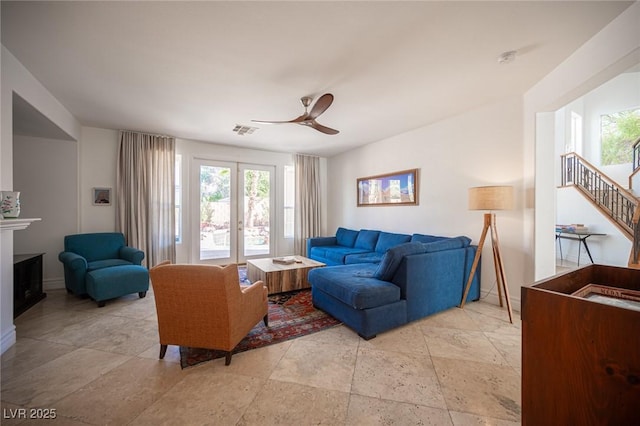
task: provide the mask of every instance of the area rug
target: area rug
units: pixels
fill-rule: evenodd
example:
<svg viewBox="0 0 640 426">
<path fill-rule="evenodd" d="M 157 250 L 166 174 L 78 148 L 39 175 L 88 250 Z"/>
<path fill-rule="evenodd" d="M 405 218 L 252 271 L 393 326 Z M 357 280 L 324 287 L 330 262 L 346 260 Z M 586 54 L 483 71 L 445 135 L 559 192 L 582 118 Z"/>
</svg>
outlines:
<svg viewBox="0 0 640 426">
<path fill-rule="evenodd" d="M 265 327 L 261 320 L 240 343 L 233 349 L 233 354 L 270 345 L 317 332 L 341 324 L 338 320 L 323 312 L 314 308 L 312 304 L 311 291 L 308 289 L 285 293 L 269 296 L 268 312 L 269 320 L 269 327 Z M 190 367 L 206 361 L 224 357 L 224 351 L 198 348 L 180 347 L 181 368 Z"/>
</svg>

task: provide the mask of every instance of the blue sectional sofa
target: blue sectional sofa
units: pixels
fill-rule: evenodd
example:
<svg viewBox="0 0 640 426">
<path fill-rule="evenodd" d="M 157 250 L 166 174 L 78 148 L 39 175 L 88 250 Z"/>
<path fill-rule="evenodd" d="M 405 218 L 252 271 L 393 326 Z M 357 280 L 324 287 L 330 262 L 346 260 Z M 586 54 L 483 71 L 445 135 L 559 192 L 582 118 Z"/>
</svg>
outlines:
<svg viewBox="0 0 640 426">
<path fill-rule="evenodd" d="M 307 243 L 307 256 L 330 266 L 310 270 L 308 278 L 312 288 L 312 296 L 314 305 L 335 317 L 354 330 L 365 339 L 373 338 L 379 333 L 458 305 L 461 300 L 477 248 L 470 244 L 471 240 L 463 236 L 453 238 L 418 234 L 408 235 L 369 230 L 356 231 L 339 227 L 335 237 L 310 238 Z M 466 301 L 479 300 L 480 291 L 480 271 L 479 266 Z"/>
</svg>

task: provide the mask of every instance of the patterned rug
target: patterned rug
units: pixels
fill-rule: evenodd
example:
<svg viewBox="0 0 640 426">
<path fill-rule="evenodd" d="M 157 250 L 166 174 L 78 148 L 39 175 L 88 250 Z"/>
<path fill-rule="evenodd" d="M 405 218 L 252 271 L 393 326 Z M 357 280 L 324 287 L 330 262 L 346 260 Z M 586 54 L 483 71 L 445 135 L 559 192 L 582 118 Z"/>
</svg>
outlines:
<svg viewBox="0 0 640 426">
<path fill-rule="evenodd" d="M 236 347 L 233 351 L 234 354 L 241 352 L 266 346 L 317 332 L 340 324 L 340 322 L 322 311 L 315 309 L 312 304 L 311 291 L 308 289 L 269 296 L 268 314 L 269 318 L 269 328 L 261 320 Z M 224 357 L 224 351 L 196 348 L 180 347 L 181 364 L 182 368 L 190 367 L 206 361 Z"/>
</svg>

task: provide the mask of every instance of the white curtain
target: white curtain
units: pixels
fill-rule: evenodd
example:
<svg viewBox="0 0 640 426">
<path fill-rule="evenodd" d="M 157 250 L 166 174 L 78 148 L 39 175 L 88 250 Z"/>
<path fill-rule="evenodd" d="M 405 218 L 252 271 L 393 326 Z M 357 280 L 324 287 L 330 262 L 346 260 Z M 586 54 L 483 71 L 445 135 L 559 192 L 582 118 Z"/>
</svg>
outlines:
<svg viewBox="0 0 640 426">
<path fill-rule="evenodd" d="M 116 209 L 116 228 L 123 233 L 129 246 L 136 247 L 145 252 L 145 265 L 151 267 L 166 259 L 175 262 L 175 138 L 128 131 L 120 131 L 120 142 L 118 152 Z"/>
<path fill-rule="evenodd" d="M 320 161 L 318 157 L 295 154 L 295 216 L 294 247 L 295 254 L 306 256 L 306 238 L 321 236 L 321 231 L 320 184 Z"/>
</svg>

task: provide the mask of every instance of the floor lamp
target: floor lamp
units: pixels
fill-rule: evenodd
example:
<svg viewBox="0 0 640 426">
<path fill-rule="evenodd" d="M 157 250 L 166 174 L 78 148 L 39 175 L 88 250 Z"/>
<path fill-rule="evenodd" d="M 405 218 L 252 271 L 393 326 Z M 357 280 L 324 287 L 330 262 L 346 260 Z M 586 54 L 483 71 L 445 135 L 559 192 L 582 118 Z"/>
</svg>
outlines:
<svg viewBox="0 0 640 426">
<path fill-rule="evenodd" d="M 502 294 L 503 291 L 508 311 L 510 322 L 513 323 L 513 318 L 507 283 L 499 245 L 496 223 L 496 215 L 491 211 L 498 210 L 509 210 L 513 208 L 513 203 L 514 199 L 512 186 L 486 186 L 482 187 L 474 187 L 469 189 L 469 210 L 484 210 L 490 212 L 484 214 L 484 226 L 469 276 L 459 308 L 463 308 L 472 282 L 475 275 L 487 233 L 490 228 L 491 230 L 492 247 L 500 306 L 503 307 Z"/>
</svg>

